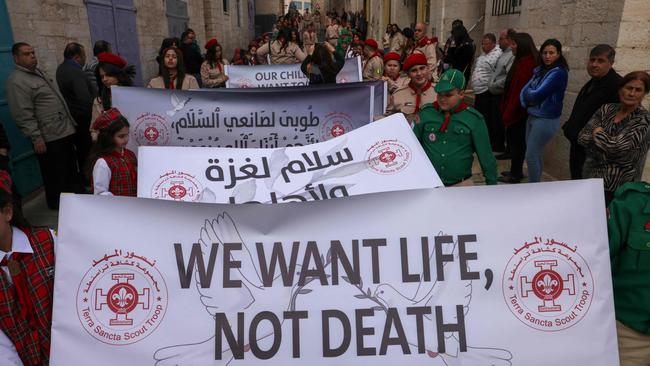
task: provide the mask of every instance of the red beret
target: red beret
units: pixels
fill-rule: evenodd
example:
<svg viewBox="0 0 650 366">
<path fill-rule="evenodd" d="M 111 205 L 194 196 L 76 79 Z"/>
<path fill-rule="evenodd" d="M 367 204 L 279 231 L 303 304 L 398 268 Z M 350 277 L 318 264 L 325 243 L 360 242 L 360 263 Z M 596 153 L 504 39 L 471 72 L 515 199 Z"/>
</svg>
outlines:
<svg viewBox="0 0 650 366">
<path fill-rule="evenodd" d="M 403 65 L 403 70 L 407 72 L 414 66 L 419 65 L 428 65 L 427 60 L 425 55 L 421 53 L 414 53 L 409 56 L 408 56 Z"/>
<path fill-rule="evenodd" d="M 386 54 L 383 59 L 384 63 L 385 63 L 392 60 L 399 62 L 400 62 L 401 59 L 400 55 L 395 52 L 390 52 Z"/>
<path fill-rule="evenodd" d="M 12 188 L 12 181 L 10 176 L 8 172 L 4 170 L 0 170 L 0 188 L 10 194 L 12 193 L 11 186 Z"/>
<path fill-rule="evenodd" d="M 219 44 L 216 38 L 211 38 L 205 45 L 205 49 L 209 49 Z"/>
<path fill-rule="evenodd" d="M 364 43 L 365 45 L 376 49 L 378 48 L 378 43 L 373 39 L 366 39 Z"/>
<path fill-rule="evenodd" d="M 99 62 L 108 63 L 112 64 L 122 69 L 127 66 L 127 61 L 123 58 L 119 56 L 112 53 L 104 52 L 97 55 L 97 58 Z"/>
<path fill-rule="evenodd" d="M 98 131 L 105 128 L 109 126 L 116 121 L 122 116 L 119 110 L 115 108 L 110 108 L 110 109 L 103 111 L 101 115 L 95 120 L 92 126 L 92 129 Z"/>
</svg>

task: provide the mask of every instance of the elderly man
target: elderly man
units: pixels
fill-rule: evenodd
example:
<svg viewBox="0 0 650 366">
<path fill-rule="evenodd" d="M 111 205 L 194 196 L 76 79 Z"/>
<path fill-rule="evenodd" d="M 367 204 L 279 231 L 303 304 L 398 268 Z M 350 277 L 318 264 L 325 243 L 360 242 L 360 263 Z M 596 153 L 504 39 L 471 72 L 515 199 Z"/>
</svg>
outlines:
<svg viewBox="0 0 650 366">
<path fill-rule="evenodd" d="M 61 192 L 76 192 L 78 188 L 79 173 L 76 160 L 74 143 L 75 123 L 55 82 L 44 74 L 37 66 L 38 62 L 33 47 L 26 43 L 15 43 L 12 48 L 15 69 L 9 77 L 6 83 L 7 98 L 11 114 L 16 124 L 31 141 L 38 158 L 45 187 L 46 198 L 48 207 L 52 209 L 59 209 L 59 197 Z"/>
<path fill-rule="evenodd" d="M 570 170 L 572 179 L 582 179 L 582 172 L 585 161 L 585 149 L 577 142 L 579 133 L 599 108 L 605 104 L 618 102 L 618 88 L 622 78 L 613 68 L 615 57 L 615 50 L 609 45 L 601 44 L 591 50 L 587 64 L 587 72 L 591 78 L 580 91 L 575 101 L 571 115 L 563 127 L 565 137 L 570 141 Z"/>
<path fill-rule="evenodd" d="M 436 70 L 437 60 L 437 52 L 436 54 L 437 43 L 438 43 L 436 38 L 428 38 L 426 32 L 426 27 L 424 23 L 419 23 L 415 25 L 414 32 L 414 37 L 415 43 L 412 48 L 407 54 L 412 54 L 416 52 L 424 54 L 427 59 L 427 63 L 432 73 Z"/>
<path fill-rule="evenodd" d="M 502 51 L 500 47 L 496 47 L 496 37 L 491 33 L 486 33 L 482 39 L 482 53 L 476 61 L 471 81 L 475 95 L 475 107 L 484 117 L 488 130 L 492 151 L 503 151 L 503 128 L 498 128 L 501 124 L 498 107 L 499 107 L 498 98 L 488 90 L 488 85 Z"/>
</svg>

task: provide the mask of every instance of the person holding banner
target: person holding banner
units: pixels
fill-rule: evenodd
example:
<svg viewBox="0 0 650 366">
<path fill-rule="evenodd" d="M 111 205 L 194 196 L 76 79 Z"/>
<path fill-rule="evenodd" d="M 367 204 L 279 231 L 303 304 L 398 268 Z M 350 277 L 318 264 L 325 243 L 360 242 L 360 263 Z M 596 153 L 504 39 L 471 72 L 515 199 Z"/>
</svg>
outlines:
<svg viewBox="0 0 650 366">
<path fill-rule="evenodd" d="M 291 36 L 291 32 L 289 28 L 284 28 L 279 31 L 278 37 L 274 41 L 263 44 L 257 51 L 257 56 L 259 61 L 264 64 L 268 56 L 270 61 L 269 64 L 294 64 L 303 62 L 306 56 L 296 43 L 290 42 Z"/>
<path fill-rule="evenodd" d="M 439 175 L 445 186 L 469 186 L 474 185 L 472 177 L 473 154 L 477 154 L 487 185 L 497 184 L 497 164 L 492 152 L 488 133 L 483 116 L 473 108 L 464 103 L 465 77 L 461 71 L 454 69 L 450 69 L 441 75 L 441 79 L 434 89 L 438 96 L 437 102 L 425 105 L 419 113 L 420 123 L 415 124 L 414 132 Z"/>
<path fill-rule="evenodd" d="M 392 110 L 393 113 L 402 112 L 409 122 L 416 124 L 420 122 L 418 114 L 424 105 L 435 102 L 436 96 L 431 78 L 426 57 L 422 54 L 416 53 L 409 56 L 404 63 L 404 69 L 408 71 L 409 80 L 407 85 L 396 91 L 390 97 L 388 110 Z"/>
<path fill-rule="evenodd" d="M 180 49 L 175 47 L 170 47 L 163 52 L 163 66 L 161 69 L 161 75 L 151 79 L 147 86 L 148 88 L 167 89 L 185 90 L 194 89 L 199 89 L 198 83 L 195 77 L 186 73 L 183 61 L 183 55 Z"/>
<path fill-rule="evenodd" d="M 301 66 L 301 71 L 307 76 L 310 85 L 317 84 L 335 84 L 337 75 L 343 67 L 345 63 L 345 59 L 342 52 L 335 50 L 333 46 L 327 42 L 316 44 L 313 54 L 306 57 Z"/>
<path fill-rule="evenodd" d="M 55 245 L 54 236 L 50 230 L 43 227 L 33 228 L 14 210 L 11 191 L 11 180 L 7 171 L 0 171 L 0 364 L 4 366 L 19 365 L 48 365 L 50 349 L 52 305 L 54 283 Z"/>
<path fill-rule="evenodd" d="M 206 43 L 205 48 L 207 51 L 205 60 L 202 64 L 200 70 L 202 85 L 206 88 L 224 87 L 228 77 L 225 73 L 224 66 L 229 64 L 227 60 L 222 57 L 222 47 L 214 37 Z"/>
<path fill-rule="evenodd" d="M 620 366 L 645 366 L 650 364 L 650 296 L 650 226 L 650 184 L 646 182 L 628 182 L 621 186 L 615 193 L 615 197 L 609 206 L 609 214 L 608 225 L 610 256 L 614 291 L 614 298 L 620 362 Z"/>
<path fill-rule="evenodd" d="M 409 77 L 404 75 L 400 72 L 401 70 L 400 60 L 401 58 L 399 54 L 394 52 L 388 52 L 384 57 L 384 75 L 382 78 L 382 80 L 386 81 L 388 86 L 388 90 L 391 95 L 396 91 L 401 88 L 407 86 L 410 81 Z"/>
<path fill-rule="evenodd" d="M 364 81 L 373 80 L 380 80 L 383 75 L 383 59 L 378 51 L 378 46 L 377 42 L 373 39 L 367 39 L 364 43 L 364 47 L 363 52 L 364 56 L 363 71 L 362 76 Z"/>
</svg>

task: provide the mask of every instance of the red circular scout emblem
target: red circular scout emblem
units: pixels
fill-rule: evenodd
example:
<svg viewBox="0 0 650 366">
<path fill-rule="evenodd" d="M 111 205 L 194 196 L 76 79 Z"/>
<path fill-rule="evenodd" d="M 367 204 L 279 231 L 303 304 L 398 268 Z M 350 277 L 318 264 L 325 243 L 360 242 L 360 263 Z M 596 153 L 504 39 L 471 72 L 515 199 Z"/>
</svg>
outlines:
<svg viewBox="0 0 650 366">
<path fill-rule="evenodd" d="M 367 166 L 372 171 L 379 174 L 392 174 L 400 172 L 408 166 L 412 158 L 411 150 L 406 144 L 396 140 L 383 140 L 374 144 L 368 149 L 365 157 Z"/>
<path fill-rule="evenodd" d="M 340 112 L 331 112 L 326 115 L 320 127 L 320 141 L 326 141 L 330 139 L 338 137 L 352 130 L 353 128 L 351 117 L 348 114 Z"/>
<path fill-rule="evenodd" d="M 430 133 L 428 137 L 431 142 L 434 142 L 436 139 L 436 135 L 434 133 Z"/>
<path fill-rule="evenodd" d="M 151 146 L 164 146 L 168 144 L 170 137 L 169 129 L 167 126 L 168 123 L 166 119 L 160 115 L 154 113 L 146 112 L 137 118 L 134 124 L 133 133 L 135 136 L 135 140 L 138 145 Z"/>
<path fill-rule="evenodd" d="M 135 252 L 117 249 L 112 252 L 99 255 L 91 262 L 90 269 L 81 277 L 76 298 L 76 309 L 81 326 L 92 338 L 109 345 L 121 346 L 135 343 L 147 337 L 157 329 L 164 319 L 168 303 L 168 293 L 164 278 L 156 267 L 156 260 Z"/>
<path fill-rule="evenodd" d="M 157 199 L 194 202 L 199 200 L 203 187 L 197 178 L 191 174 L 180 171 L 171 171 L 162 175 L 154 184 L 151 189 L 151 197 Z"/>
<path fill-rule="evenodd" d="M 153 126 L 150 126 L 145 129 L 144 133 L 144 137 L 148 140 L 152 142 L 156 141 L 160 135 L 157 128 Z"/>
<path fill-rule="evenodd" d="M 514 249 L 514 254 L 508 262 L 504 270 L 502 286 L 504 299 L 512 314 L 525 325 L 534 329 L 547 332 L 554 332 L 566 330 L 581 321 L 587 314 L 594 296 L 594 282 L 588 263 L 580 254 L 577 246 L 550 239 L 535 238 Z"/>
<path fill-rule="evenodd" d="M 345 132 L 345 127 L 341 124 L 337 123 L 331 128 L 330 132 L 333 137 L 337 137 L 343 135 L 346 131 Z"/>
</svg>

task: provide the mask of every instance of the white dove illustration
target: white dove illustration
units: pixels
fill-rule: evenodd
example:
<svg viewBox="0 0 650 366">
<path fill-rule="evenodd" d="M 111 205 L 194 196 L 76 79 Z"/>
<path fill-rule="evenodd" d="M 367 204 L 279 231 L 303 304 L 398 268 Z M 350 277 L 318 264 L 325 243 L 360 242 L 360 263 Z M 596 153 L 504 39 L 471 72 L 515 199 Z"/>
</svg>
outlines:
<svg viewBox="0 0 650 366">
<path fill-rule="evenodd" d="M 188 98 L 182 101 L 181 101 L 175 93 L 171 93 L 171 101 L 172 109 L 165 112 L 168 116 L 172 117 L 178 112 L 182 110 L 185 106 L 191 99 L 192 98 Z"/>
<path fill-rule="evenodd" d="M 296 291 L 304 290 L 309 286 L 288 288 L 284 291 L 273 290 L 263 287 L 258 265 L 230 215 L 225 212 L 210 220 L 206 220 L 200 231 L 200 236 L 198 242 L 202 247 L 204 256 L 208 256 L 212 243 L 220 243 L 216 263 L 223 263 L 223 252 L 222 247 L 224 243 L 242 243 L 242 250 L 231 253 L 231 258 L 241 262 L 241 269 L 231 271 L 231 280 L 242 280 L 242 287 L 224 289 L 214 285 L 210 288 L 201 288 L 197 273 L 195 271 L 195 282 L 201 301 L 209 315 L 214 318 L 215 314 L 222 312 L 232 314 L 227 317 L 230 324 L 237 324 L 236 312 L 247 311 L 251 314 L 256 314 L 262 311 L 271 311 L 277 314 L 288 309 Z M 155 351 L 154 357 L 157 366 L 206 365 L 228 365 L 233 359 L 227 341 L 223 340 L 222 349 L 224 350 L 221 361 L 215 361 L 214 335 L 207 340 L 195 343 L 168 346 Z M 271 325 L 264 321 L 258 328 L 258 345 L 263 349 L 269 349 L 272 331 Z M 213 283 L 222 281 L 222 271 L 217 269 L 214 273 Z M 297 265 L 295 282 L 296 284 L 301 265 Z M 274 282 L 282 277 L 279 273 L 274 278 Z M 249 345 L 244 346 L 245 351 L 249 351 Z"/>
<path fill-rule="evenodd" d="M 421 306 L 433 307 L 444 304 L 463 304 L 464 315 L 467 315 L 472 296 L 472 281 L 463 281 L 460 276 L 459 261 L 457 250 L 457 243 L 443 245 L 443 253 L 454 255 L 454 261 L 443 263 L 444 281 L 438 281 L 434 280 L 427 284 L 421 282 L 413 296 L 405 295 L 390 284 L 379 284 L 373 295 L 386 307 L 402 307 Z M 508 350 L 493 348 L 468 347 L 467 352 L 460 352 L 460 343 L 454 333 L 446 333 L 445 338 L 446 353 L 438 353 L 437 339 L 433 337 L 425 337 L 426 343 L 426 352 L 429 357 L 436 359 L 438 365 L 511 366 L 512 355 Z M 456 309 L 449 306 L 443 306 L 443 318 L 445 323 L 457 323 Z M 435 313 L 424 316 L 424 328 L 429 330 L 436 329 L 435 320 Z M 417 333 L 416 325 L 415 324 L 403 324 L 407 335 L 411 335 L 411 341 Z M 417 343 L 412 341 L 408 342 L 415 353 L 417 349 Z M 435 258 L 433 252 L 430 256 L 430 262 Z M 434 262 L 431 268 L 435 268 Z"/>
</svg>

